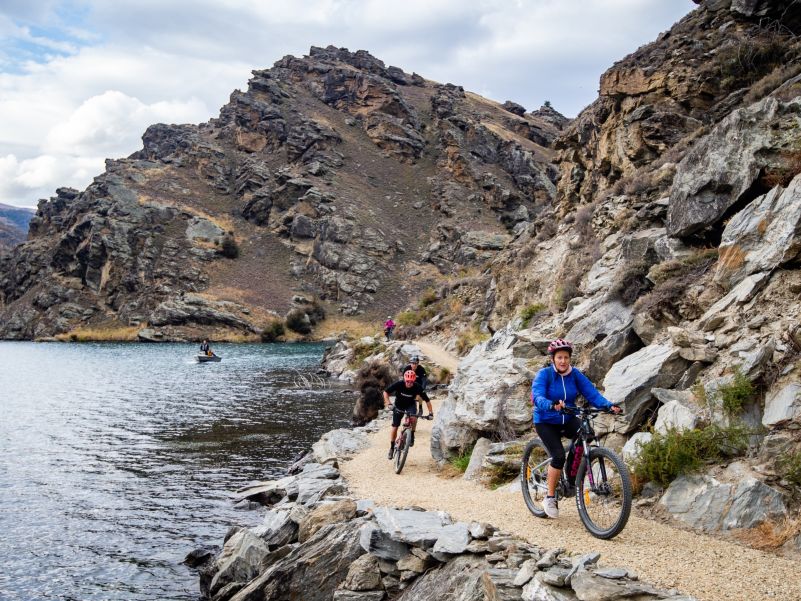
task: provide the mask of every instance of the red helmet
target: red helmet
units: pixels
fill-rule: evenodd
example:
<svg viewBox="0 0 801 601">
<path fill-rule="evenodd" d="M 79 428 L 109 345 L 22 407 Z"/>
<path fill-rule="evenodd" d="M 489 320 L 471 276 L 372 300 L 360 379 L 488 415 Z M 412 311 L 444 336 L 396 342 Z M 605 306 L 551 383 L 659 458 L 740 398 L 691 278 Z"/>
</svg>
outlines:
<svg viewBox="0 0 801 601">
<path fill-rule="evenodd" d="M 415 382 L 416 378 L 417 377 L 415 372 L 411 370 L 407 370 L 403 375 L 405 383 L 407 384 L 411 384 Z"/>
<path fill-rule="evenodd" d="M 572 357 L 573 347 L 569 341 L 559 338 L 552 341 L 549 345 L 547 349 L 548 354 L 552 356 L 558 351 L 567 351 Z"/>
</svg>

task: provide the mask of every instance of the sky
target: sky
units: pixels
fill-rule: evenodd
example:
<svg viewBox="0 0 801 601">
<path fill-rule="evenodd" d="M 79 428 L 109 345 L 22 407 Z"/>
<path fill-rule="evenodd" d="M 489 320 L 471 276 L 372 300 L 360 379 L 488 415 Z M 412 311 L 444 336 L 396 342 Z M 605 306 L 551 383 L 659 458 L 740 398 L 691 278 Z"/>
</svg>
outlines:
<svg viewBox="0 0 801 601">
<path fill-rule="evenodd" d="M 696 7 L 691 0 L 343 0 L 10 0 L 0 0 L 0 203 L 33 207 L 63 185 L 83 189 L 104 169 L 104 159 L 125 157 L 141 148 L 141 136 L 150 123 L 201 123 L 217 115 L 234 89 L 246 89 L 251 70 L 267 68 L 285 55 L 305 56 L 311 46 L 334 46 L 366 50 L 386 63 L 443 83 L 453 83 L 498 101 L 512 100 L 533 111 L 547 100 L 564 115 L 574 117 L 596 98 L 600 75 L 615 62 L 650 41 Z"/>
</svg>

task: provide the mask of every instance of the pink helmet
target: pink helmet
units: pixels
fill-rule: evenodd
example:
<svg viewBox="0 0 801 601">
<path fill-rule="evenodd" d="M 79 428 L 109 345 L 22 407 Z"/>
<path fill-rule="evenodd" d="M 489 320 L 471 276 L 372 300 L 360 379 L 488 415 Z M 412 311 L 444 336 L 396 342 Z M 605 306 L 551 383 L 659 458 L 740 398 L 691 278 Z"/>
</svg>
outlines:
<svg viewBox="0 0 801 601">
<path fill-rule="evenodd" d="M 416 378 L 417 377 L 415 372 L 411 370 L 407 370 L 403 375 L 405 383 L 407 384 L 411 384 L 415 382 Z"/>
<path fill-rule="evenodd" d="M 548 354 L 552 356 L 558 351 L 564 350 L 568 352 L 572 357 L 573 348 L 572 344 L 568 341 L 560 338 L 557 338 L 550 343 L 547 349 Z"/>
</svg>

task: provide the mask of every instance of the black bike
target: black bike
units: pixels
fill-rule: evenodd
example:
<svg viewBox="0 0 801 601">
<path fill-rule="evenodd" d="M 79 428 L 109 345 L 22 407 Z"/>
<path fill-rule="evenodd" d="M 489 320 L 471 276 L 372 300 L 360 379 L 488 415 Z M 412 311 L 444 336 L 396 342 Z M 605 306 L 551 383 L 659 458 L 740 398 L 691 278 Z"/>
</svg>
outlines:
<svg viewBox="0 0 801 601">
<path fill-rule="evenodd" d="M 556 489 L 557 499 L 575 495 L 579 516 L 586 529 L 596 538 L 609 539 L 621 533 L 629 518 L 632 501 L 632 487 L 630 474 L 622 459 L 613 451 L 597 444 L 592 421 L 599 413 L 612 413 L 608 410 L 591 408 L 568 408 L 562 411 L 569 415 L 578 415 L 581 419 L 581 428 L 572 442 L 567 453 L 567 460 Z M 520 475 L 523 495 L 527 507 L 536 517 L 546 517 L 542 502 L 547 494 L 547 474 L 551 459 L 541 439 L 533 439 L 526 447 L 522 458 Z"/>
<path fill-rule="evenodd" d="M 393 412 L 404 415 L 402 426 L 399 430 L 395 443 L 394 452 L 394 463 L 395 473 L 399 474 L 403 468 L 411 445 L 411 439 L 414 425 L 417 419 L 433 419 L 432 415 L 421 415 L 415 411 L 400 410 L 393 406 Z"/>
</svg>

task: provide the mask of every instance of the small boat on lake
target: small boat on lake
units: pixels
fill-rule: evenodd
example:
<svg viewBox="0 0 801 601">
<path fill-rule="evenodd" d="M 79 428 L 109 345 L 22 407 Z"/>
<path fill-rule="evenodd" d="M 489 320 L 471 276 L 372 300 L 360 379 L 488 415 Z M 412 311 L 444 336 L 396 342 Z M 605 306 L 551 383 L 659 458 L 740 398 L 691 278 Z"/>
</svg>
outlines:
<svg viewBox="0 0 801 601">
<path fill-rule="evenodd" d="M 197 354 L 197 360 L 199 363 L 212 362 L 221 362 L 221 356 L 215 355 L 209 355 Z"/>
</svg>

